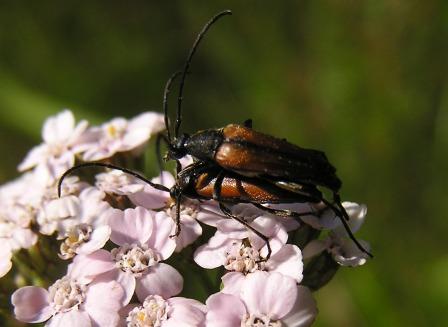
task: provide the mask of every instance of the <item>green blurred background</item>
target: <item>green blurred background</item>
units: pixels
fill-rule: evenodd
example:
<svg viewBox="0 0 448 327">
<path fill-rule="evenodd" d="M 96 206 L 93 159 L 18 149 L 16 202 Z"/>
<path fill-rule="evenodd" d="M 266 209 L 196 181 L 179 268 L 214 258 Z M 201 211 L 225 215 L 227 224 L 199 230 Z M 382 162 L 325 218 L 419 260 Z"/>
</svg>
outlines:
<svg viewBox="0 0 448 327">
<path fill-rule="evenodd" d="M 171 73 L 180 68 L 197 32 L 212 15 L 223 9 L 233 9 L 234 15 L 213 27 L 194 60 L 185 91 L 183 131 L 189 132 L 253 118 L 255 129 L 287 139 L 302 146 L 324 150 L 337 168 L 343 183 L 342 198 L 368 204 L 368 220 L 358 236 L 371 242 L 376 258 L 359 269 L 341 269 L 333 281 L 316 294 L 320 312 L 316 326 L 448 326 L 448 264 L 446 211 L 448 207 L 445 185 L 447 180 L 448 106 L 448 2 L 443 0 L 299 1 L 106 1 L 4 1 L 0 1 L 0 148 L 3 154 L 0 163 L 0 183 L 17 176 L 15 167 L 33 145 L 40 143 L 40 129 L 45 117 L 70 107 L 78 119 L 87 118 L 93 123 L 99 123 L 116 116 L 131 117 L 144 110 L 160 110 L 164 83 Z"/>
</svg>

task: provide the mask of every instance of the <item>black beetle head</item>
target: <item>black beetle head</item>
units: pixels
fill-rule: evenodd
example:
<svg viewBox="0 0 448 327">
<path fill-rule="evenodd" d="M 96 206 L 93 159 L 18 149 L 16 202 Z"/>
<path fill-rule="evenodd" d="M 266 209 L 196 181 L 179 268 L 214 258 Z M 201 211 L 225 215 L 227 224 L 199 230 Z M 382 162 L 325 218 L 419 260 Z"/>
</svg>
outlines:
<svg viewBox="0 0 448 327">
<path fill-rule="evenodd" d="M 170 190 L 170 197 L 173 199 L 177 199 L 180 195 L 182 192 L 180 188 L 176 185 L 177 186 L 173 186 Z"/>
<path fill-rule="evenodd" d="M 186 146 L 185 145 L 189 138 L 189 134 L 182 134 L 182 135 L 175 139 L 173 141 L 169 146 L 169 148 L 167 156 L 169 159 L 179 159 L 183 157 L 187 154 Z"/>
</svg>

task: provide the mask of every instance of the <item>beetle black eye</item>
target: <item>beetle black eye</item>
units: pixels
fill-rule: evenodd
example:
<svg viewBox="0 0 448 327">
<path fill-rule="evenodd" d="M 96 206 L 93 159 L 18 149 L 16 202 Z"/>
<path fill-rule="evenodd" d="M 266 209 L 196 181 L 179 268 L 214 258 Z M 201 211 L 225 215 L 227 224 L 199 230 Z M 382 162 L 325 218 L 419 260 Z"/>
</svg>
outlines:
<svg viewBox="0 0 448 327">
<path fill-rule="evenodd" d="M 169 146 L 168 157 L 172 159 L 179 159 L 185 156 L 187 153 L 186 149 L 185 144 L 189 138 L 190 137 L 186 134 L 182 134 L 182 135 L 174 140 Z"/>
</svg>

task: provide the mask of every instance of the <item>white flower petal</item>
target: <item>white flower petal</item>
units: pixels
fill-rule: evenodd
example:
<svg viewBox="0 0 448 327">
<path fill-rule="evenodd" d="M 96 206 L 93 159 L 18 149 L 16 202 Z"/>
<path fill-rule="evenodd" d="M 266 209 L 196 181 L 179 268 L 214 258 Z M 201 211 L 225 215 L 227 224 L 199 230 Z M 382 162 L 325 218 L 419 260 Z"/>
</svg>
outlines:
<svg viewBox="0 0 448 327">
<path fill-rule="evenodd" d="M 365 253 L 360 250 L 353 241 L 349 239 L 344 239 L 341 243 L 339 247 L 332 248 L 330 251 L 333 255 L 333 257 L 337 263 L 343 266 L 357 267 L 365 264 L 369 256 Z M 367 242 L 362 240 L 358 240 L 362 247 L 368 251 L 370 251 L 370 246 Z"/>
<path fill-rule="evenodd" d="M 33 147 L 28 153 L 20 164 L 19 163 L 18 170 L 21 172 L 32 168 L 42 162 L 47 158 L 47 150 L 48 148 L 46 144 L 40 144 L 40 145 Z"/>
<path fill-rule="evenodd" d="M 65 110 L 55 116 L 48 117 L 44 124 L 42 132 L 42 137 L 45 143 L 50 144 L 62 144 L 66 142 L 69 138 L 74 129 L 75 124 L 75 120 L 72 112 L 68 110 Z"/>
<path fill-rule="evenodd" d="M 7 274 L 12 267 L 12 261 L 11 263 L 12 253 L 10 247 L 6 244 L 5 244 L 0 247 L 0 278 Z"/>
</svg>

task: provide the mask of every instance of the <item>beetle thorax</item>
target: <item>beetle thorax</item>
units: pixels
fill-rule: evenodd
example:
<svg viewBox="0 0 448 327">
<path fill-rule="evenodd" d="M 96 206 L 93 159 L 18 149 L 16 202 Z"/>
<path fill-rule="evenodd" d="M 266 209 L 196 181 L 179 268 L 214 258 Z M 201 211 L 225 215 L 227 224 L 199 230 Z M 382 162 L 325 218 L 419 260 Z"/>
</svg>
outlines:
<svg viewBox="0 0 448 327">
<path fill-rule="evenodd" d="M 208 161 L 209 160 L 214 160 L 215 154 L 218 148 L 223 142 L 223 136 L 221 131 L 212 129 L 198 132 L 192 135 L 185 141 L 184 146 L 187 153 L 200 160 Z"/>
</svg>

